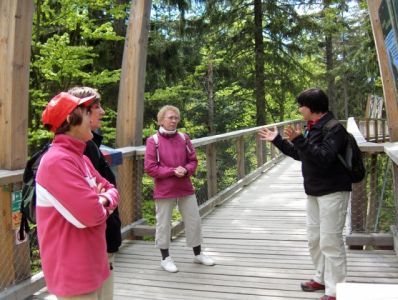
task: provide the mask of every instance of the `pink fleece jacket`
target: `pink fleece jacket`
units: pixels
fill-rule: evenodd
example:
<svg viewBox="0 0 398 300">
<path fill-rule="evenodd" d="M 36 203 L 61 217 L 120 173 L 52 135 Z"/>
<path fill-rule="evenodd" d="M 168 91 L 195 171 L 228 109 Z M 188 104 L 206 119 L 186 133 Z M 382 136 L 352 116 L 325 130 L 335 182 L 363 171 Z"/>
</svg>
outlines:
<svg viewBox="0 0 398 300">
<path fill-rule="evenodd" d="M 88 158 L 83 155 L 86 143 L 64 134 L 57 134 L 54 139 L 51 147 L 41 160 L 36 179 L 36 185 L 37 201 L 36 206 L 38 235 L 42 267 L 48 290 L 57 296 L 71 296 L 89 293 L 94 291 L 100 287 L 110 274 L 107 253 L 105 236 L 106 220 L 110 212 L 115 209 L 119 201 L 119 195 L 115 187 L 103 178 L 94 168 Z M 110 204 L 106 209 L 99 201 L 99 197 L 94 186 L 102 182 L 105 192 L 100 194 L 109 200 Z"/>
<path fill-rule="evenodd" d="M 154 199 L 162 199 L 182 197 L 194 194 L 194 189 L 190 177 L 195 173 L 198 163 L 195 151 L 191 142 L 187 135 L 185 135 L 185 141 L 179 134 L 167 135 L 163 135 L 158 132 L 158 140 L 160 161 L 158 163 L 157 159 L 155 143 L 153 137 L 147 138 L 146 146 L 144 168 L 147 174 L 154 178 L 155 187 L 153 195 Z M 174 169 L 179 166 L 183 167 L 189 172 L 183 177 L 179 178 L 174 173 Z M 188 145 L 189 151 L 186 149 Z"/>
</svg>

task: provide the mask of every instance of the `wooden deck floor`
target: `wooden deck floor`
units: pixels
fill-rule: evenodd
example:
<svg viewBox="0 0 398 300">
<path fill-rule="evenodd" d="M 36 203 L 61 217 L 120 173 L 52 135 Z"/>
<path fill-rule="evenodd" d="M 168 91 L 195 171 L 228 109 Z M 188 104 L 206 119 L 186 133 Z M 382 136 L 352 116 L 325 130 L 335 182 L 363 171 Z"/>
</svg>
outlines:
<svg viewBox="0 0 398 300">
<path fill-rule="evenodd" d="M 178 273 L 171 274 L 161 270 L 159 250 L 154 248 L 153 242 L 135 241 L 125 242 L 117 256 L 115 270 L 115 299 L 271 299 L 318 299 L 323 293 L 305 293 L 300 290 L 299 283 L 312 277 L 314 272 L 307 248 L 305 229 L 305 199 L 300 172 L 300 164 L 290 159 L 285 159 L 275 167 L 263 175 L 205 218 L 203 222 L 204 241 L 203 246 L 204 252 L 214 258 L 218 265 L 210 267 L 192 263 L 192 249 L 185 247 L 185 238 L 181 236 L 172 242 L 171 254 L 179 269 Z M 398 284 L 398 260 L 393 251 L 352 251 L 348 252 L 348 281 L 353 282 Z M 42 294 L 34 299 L 51 299 L 50 295 Z"/>
</svg>

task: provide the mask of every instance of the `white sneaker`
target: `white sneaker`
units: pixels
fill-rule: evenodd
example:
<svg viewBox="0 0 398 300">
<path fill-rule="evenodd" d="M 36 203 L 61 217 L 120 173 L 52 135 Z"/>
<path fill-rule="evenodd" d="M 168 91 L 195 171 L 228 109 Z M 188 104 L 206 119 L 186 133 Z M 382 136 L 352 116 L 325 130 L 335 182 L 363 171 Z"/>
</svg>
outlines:
<svg viewBox="0 0 398 300">
<path fill-rule="evenodd" d="M 201 254 L 194 256 L 194 262 L 197 263 L 202 264 L 207 266 L 211 266 L 215 265 L 215 263 L 213 259 L 208 256 Z"/>
<path fill-rule="evenodd" d="M 161 266 L 165 271 L 173 273 L 176 272 L 178 272 L 178 269 L 174 263 L 171 257 L 169 256 L 162 260 L 161 261 Z"/>
</svg>

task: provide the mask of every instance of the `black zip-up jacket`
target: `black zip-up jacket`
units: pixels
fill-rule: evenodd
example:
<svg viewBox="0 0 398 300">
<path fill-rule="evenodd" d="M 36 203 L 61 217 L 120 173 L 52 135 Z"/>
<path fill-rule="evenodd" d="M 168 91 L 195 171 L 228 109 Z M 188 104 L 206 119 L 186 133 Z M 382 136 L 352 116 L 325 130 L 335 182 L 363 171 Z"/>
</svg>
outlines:
<svg viewBox="0 0 398 300">
<path fill-rule="evenodd" d="M 111 183 L 116 186 L 116 180 L 115 176 L 102 153 L 99 149 L 102 141 L 102 136 L 94 132 L 93 133 L 93 139 L 87 142 L 87 145 L 84 153 L 91 161 L 96 170 L 106 179 Z M 106 224 L 106 232 L 107 252 L 112 253 L 117 252 L 121 244 L 122 239 L 121 234 L 121 223 L 118 208 L 116 208 L 112 214 L 108 218 Z"/>
<path fill-rule="evenodd" d="M 323 130 L 324 125 L 331 119 L 334 118 L 332 113 L 328 111 L 319 121 L 314 124 L 308 132 L 295 138 L 291 142 L 283 138 L 279 135 L 273 140 L 273 144 L 285 154 L 293 158 L 302 162 L 302 173 L 304 180 L 304 187 L 306 194 L 314 196 L 321 196 L 342 191 L 351 191 L 351 181 L 348 172 L 338 159 L 337 153 L 343 153 L 347 142 L 347 134 L 343 125 L 339 124 L 329 129 L 324 137 Z"/>
</svg>

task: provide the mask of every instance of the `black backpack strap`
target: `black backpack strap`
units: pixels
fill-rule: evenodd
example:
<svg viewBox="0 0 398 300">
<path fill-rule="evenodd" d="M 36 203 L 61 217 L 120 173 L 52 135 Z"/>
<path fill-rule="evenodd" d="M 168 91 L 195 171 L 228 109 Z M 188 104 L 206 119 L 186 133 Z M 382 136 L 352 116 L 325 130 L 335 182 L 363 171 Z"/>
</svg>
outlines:
<svg viewBox="0 0 398 300">
<path fill-rule="evenodd" d="M 326 122 L 322 129 L 323 136 L 324 138 L 331 129 L 341 123 L 337 120 L 333 118 Z M 347 169 L 347 164 L 345 161 L 345 160 L 341 154 L 336 152 L 332 147 L 332 151 L 334 151 L 342 165 Z M 345 130 L 347 136 L 346 139 L 347 139 L 346 143 L 348 143 L 348 132 Z M 345 129 L 344 126 L 343 128 Z"/>
<path fill-rule="evenodd" d="M 19 240 L 22 241 L 26 239 L 25 233 L 29 233 L 30 231 L 30 230 L 27 218 L 24 214 L 22 214 L 20 223 L 19 234 Z"/>
</svg>

